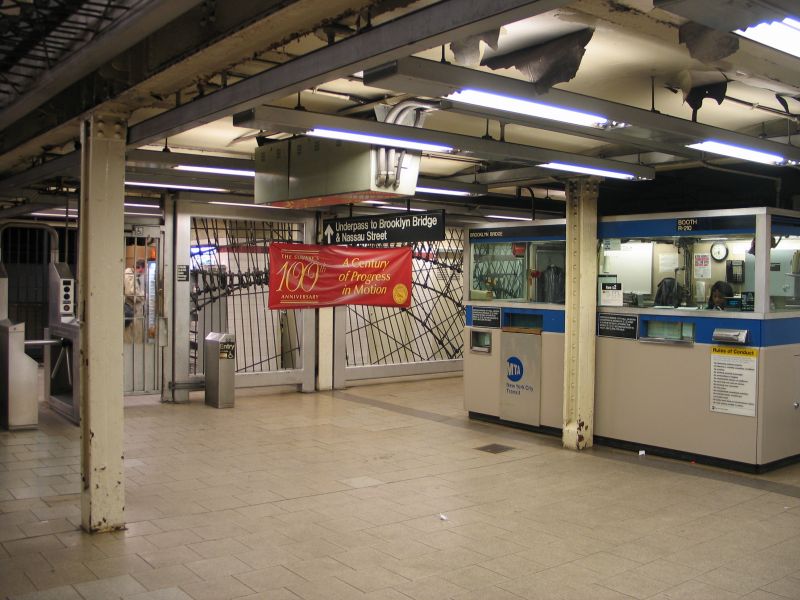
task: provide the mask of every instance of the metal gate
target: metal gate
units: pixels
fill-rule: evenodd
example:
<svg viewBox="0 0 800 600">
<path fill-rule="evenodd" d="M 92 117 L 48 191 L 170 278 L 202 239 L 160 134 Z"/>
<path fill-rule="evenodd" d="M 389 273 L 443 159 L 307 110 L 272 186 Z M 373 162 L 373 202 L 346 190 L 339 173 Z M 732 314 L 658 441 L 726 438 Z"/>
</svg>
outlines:
<svg viewBox="0 0 800 600">
<path fill-rule="evenodd" d="M 462 371 L 462 364 L 465 311 L 463 300 L 463 228 L 448 227 L 443 241 L 415 242 L 412 246 L 412 304 L 408 309 L 368 306 L 348 306 L 337 309 L 334 366 L 334 379 L 336 387 L 342 387 L 349 381 L 396 376 Z"/>
<path fill-rule="evenodd" d="M 1 256 L 9 278 L 8 317 L 15 323 L 25 322 L 25 339 L 43 339 L 44 329 L 47 324 L 49 306 L 48 271 L 51 237 L 44 229 L 21 228 L 10 226 L 3 232 Z M 57 228 L 59 243 L 58 256 L 60 261 L 67 262 L 75 273 L 77 229 Z M 33 347 L 25 351 L 38 360 L 42 359 L 42 347 Z"/>
<path fill-rule="evenodd" d="M 314 390 L 314 337 L 315 319 L 313 310 L 273 311 L 268 309 L 269 245 L 273 242 L 303 242 L 313 226 L 312 222 L 301 220 L 265 220 L 265 209 L 224 209 L 220 207 L 204 207 L 204 214 L 197 214 L 199 207 L 180 201 L 176 222 L 175 334 L 174 387 L 198 387 L 205 369 L 203 346 L 206 335 L 211 332 L 228 332 L 236 335 L 235 369 L 237 387 L 298 384 L 306 391 Z M 187 262 L 182 266 L 181 252 Z"/>
<path fill-rule="evenodd" d="M 123 390 L 126 395 L 158 393 L 161 389 L 162 373 L 162 353 L 166 343 L 166 332 L 163 321 L 163 280 L 162 235 L 161 228 L 156 226 L 126 225 L 125 246 L 125 266 L 123 274 L 124 311 L 123 350 Z"/>
</svg>

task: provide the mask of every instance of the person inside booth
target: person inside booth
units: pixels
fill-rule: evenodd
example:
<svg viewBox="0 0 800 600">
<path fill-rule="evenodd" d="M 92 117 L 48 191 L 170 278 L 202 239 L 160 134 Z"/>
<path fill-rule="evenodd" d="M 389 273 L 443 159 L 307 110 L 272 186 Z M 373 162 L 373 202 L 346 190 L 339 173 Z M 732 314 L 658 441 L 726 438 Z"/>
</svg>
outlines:
<svg viewBox="0 0 800 600">
<path fill-rule="evenodd" d="M 707 309 L 720 310 L 725 310 L 727 303 L 727 299 L 734 296 L 733 288 L 730 284 L 724 281 L 717 281 L 712 286 L 708 302 Z"/>
</svg>

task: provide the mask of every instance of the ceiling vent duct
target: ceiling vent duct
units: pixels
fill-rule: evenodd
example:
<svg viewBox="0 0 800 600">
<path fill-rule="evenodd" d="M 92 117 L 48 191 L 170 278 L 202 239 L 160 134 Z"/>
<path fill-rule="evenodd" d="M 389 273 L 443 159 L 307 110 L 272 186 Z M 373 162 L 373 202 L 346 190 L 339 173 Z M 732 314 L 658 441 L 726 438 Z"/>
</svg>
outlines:
<svg viewBox="0 0 800 600">
<path fill-rule="evenodd" d="M 320 138 L 298 137 L 279 141 L 257 148 L 254 157 L 256 175 L 255 180 L 255 203 L 299 209 L 395 198 L 414 195 L 419 171 L 420 152 L 406 150 L 400 156 L 401 164 L 397 177 L 387 181 L 379 176 L 378 168 L 377 149 L 365 144 Z"/>
</svg>

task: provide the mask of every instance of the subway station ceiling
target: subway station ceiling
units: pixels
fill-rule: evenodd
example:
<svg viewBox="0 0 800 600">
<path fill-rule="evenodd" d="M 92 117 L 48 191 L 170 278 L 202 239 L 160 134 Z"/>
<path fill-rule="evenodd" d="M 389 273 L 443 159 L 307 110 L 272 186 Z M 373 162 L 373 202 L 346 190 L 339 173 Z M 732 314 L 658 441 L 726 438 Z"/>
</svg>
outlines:
<svg viewBox="0 0 800 600">
<path fill-rule="evenodd" d="M 79 122 L 93 111 L 124 114 L 129 122 L 128 181 L 213 187 L 246 203 L 252 202 L 252 176 L 176 171 L 179 164 L 252 170 L 256 147 L 323 128 L 438 144 L 448 150 L 422 150 L 419 186 L 481 194 L 455 197 L 419 192 L 414 204 L 501 208 L 511 215 L 532 210 L 560 211 L 564 179 L 590 168 L 604 173 L 600 207 L 607 212 L 800 204 L 798 121 L 800 114 L 800 56 L 800 8 L 795 0 L 552 0 L 330 1 L 322 3 L 304 0 L 245 3 L 181 0 L 72 1 L 68 0 L 0 0 L 0 176 L 0 218 L 32 212 L 71 194 L 77 185 Z M 765 21 L 788 20 L 788 45 L 776 49 L 736 33 Z M 763 153 L 734 158 L 710 142 Z M 158 197 L 163 188 L 129 187 L 128 194 Z"/>
</svg>

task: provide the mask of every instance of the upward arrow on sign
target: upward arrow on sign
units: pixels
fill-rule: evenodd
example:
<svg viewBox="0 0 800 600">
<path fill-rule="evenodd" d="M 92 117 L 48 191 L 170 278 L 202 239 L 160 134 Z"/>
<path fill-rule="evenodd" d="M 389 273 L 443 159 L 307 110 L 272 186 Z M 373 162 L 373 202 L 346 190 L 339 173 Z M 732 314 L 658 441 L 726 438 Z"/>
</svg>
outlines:
<svg viewBox="0 0 800 600">
<path fill-rule="evenodd" d="M 328 224 L 324 231 L 324 234 L 327 238 L 327 244 L 331 244 L 331 236 L 332 236 L 334 232 L 330 224 Z"/>
</svg>

